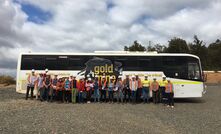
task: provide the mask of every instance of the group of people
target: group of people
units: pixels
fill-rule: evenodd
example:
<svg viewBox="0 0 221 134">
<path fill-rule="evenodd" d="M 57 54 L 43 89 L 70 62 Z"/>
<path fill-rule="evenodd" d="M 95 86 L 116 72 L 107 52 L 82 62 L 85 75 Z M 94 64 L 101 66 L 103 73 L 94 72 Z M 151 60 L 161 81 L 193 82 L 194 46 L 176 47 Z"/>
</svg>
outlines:
<svg viewBox="0 0 221 134">
<path fill-rule="evenodd" d="M 33 93 L 35 88 L 37 90 L 36 99 L 40 99 L 42 101 L 46 101 L 50 102 L 55 101 L 68 103 L 72 102 L 73 103 L 91 103 L 91 101 L 96 102 L 105 102 L 114 103 L 115 101 L 119 103 L 125 103 L 130 102 L 134 104 L 143 102 L 144 103 L 149 103 L 150 97 L 150 92 L 152 92 L 152 98 L 154 104 L 163 103 L 169 107 L 174 108 L 174 102 L 173 98 L 174 94 L 174 90 L 173 85 L 170 79 L 163 76 L 162 81 L 158 81 L 154 77 L 153 80 L 149 80 L 147 75 L 145 75 L 143 80 L 140 79 L 138 75 L 133 75 L 131 78 L 128 74 L 124 80 L 121 75 L 117 78 L 111 77 L 108 81 L 104 75 L 99 79 L 96 75 L 95 78 L 80 76 L 79 80 L 76 79 L 76 76 L 64 77 L 58 78 L 58 75 L 54 75 L 53 79 L 46 68 L 45 73 L 39 73 L 39 76 L 36 75 L 34 69 L 32 69 L 31 73 L 28 77 L 27 82 L 28 82 L 27 86 L 26 99 L 28 99 L 29 93 L 31 90 L 31 99 L 33 99 Z"/>
</svg>

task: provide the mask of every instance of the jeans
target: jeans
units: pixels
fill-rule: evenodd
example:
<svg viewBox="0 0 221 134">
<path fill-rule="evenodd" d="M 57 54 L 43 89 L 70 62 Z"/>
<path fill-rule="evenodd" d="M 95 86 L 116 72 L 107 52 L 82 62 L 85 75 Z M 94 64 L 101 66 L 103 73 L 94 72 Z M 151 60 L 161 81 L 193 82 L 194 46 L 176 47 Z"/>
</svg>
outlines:
<svg viewBox="0 0 221 134">
<path fill-rule="evenodd" d="M 167 98 L 165 91 L 165 87 L 160 87 L 160 102 L 165 104 L 167 102 L 165 101 Z"/>
<path fill-rule="evenodd" d="M 42 86 L 40 89 L 39 87 L 40 95 L 40 100 L 43 101 L 44 93 L 44 88 Z"/>
<path fill-rule="evenodd" d="M 29 95 L 29 91 L 31 90 L 31 99 L 33 99 L 33 97 L 34 85 L 33 87 L 31 86 L 27 86 L 26 96 L 26 100 L 27 100 Z"/>
<path fill-rule="evenodd" d="M 142 88 L 138 88 L 136 92 L 136 101 L 139 102 L 141 101 L 141 96 Z"/>
<path fill-rule="evenodd" d="M 130 89 L 126 87 L 125 89 L 124 87 L 124 102 L 130 101 L 128 102 L 130 102 L 131 98 L 131 93 Z"/>
<path fill-rule="evenodd" d="M 63 90 L 59 90 L 58 93 L 58 101 L 59 101 L 63 102 L 64 100 L 63 96 L 64 92 L 63 94 L 64 91 Z"/>
<path fill-rule="evenodd" d="M 77 90 L 78 89 L 74 88 L 72 90 L 72 103 L 76 103 L 76 98 Z"/>
<path fill-rule="evenodd" d="M 172 106 L 174 106 L 174 93 L 166 93 L 167 99 L 167 105 Z"/>
<path fill-rule="evenodd" d="M 136 91 L 132 91 L 132 102 L 134 102 L 135 104 L 136 98 L 136 94 L 137 92 Z"/>
<path fill-rule="evenodd" d="M 91 90 L 87 91 L 86 90 L 87 96 L 87 101 L 90 101 L 91 97 Z"/>
<path fill-rule="evenodd" d="M 143 87 L 142 91 L 143 101 L 144 103 L 145 101 L 148 102 L 149 100 L 149 87 Z"/>
<path fill-rule="evenodd" d="M 117 96 L 117 101 L 120 102 L 120 101 L 123 102 L 123 94 L 122 90 L 119 90 L 116 92 Z"/>
<path fill-rule="evenodd" d="M 71 102 L 71 92 L 68 90 L 66 90 L 65 93 L 65 101 L 67 102 Z"/>
<path fill-rule="evenodd" d="M 79 91 L 78 94 L 78 101 L 79 103 L 83 103 L 83 91 Z"/>
<path fill-rule="evenodd" d="M 99 103 L 100 99 L 100 96 L 99 89 L 94 89 L 94 102 L 98 101 Z"/>
<path fill-rule="evenodd" d="M 56 100 L 56 90 L 55 89 L 51 89 L 50 93 L 51 91 L 50 96 L 50 101 L 53 102 L 51 101 Z"/>
<path fill-rule="evenodd" d="M 49 100 L 49 95 L 50 87 L 45 87 L 44 90 L 44 100 L 50 101 Z"/>
<path fill-rule="evenodd" d="M 107 101 L 106 98 L 106 90 L 101 90 L 101 95 L 100 99 L 103 101 Z"/>
<path fill-rule="evenodd" d="M 155 103 L 155 104 L 159 102 L 159 91 L 158 90 L 156 91 L 152 91 L 153 95 L 152 98 L 153 96 L 153 103 Z"/>
<path fill-rule="evenodd" d="M 108 91 L 109 102 L 113 102 L 113 91 Z"/>
</svg>

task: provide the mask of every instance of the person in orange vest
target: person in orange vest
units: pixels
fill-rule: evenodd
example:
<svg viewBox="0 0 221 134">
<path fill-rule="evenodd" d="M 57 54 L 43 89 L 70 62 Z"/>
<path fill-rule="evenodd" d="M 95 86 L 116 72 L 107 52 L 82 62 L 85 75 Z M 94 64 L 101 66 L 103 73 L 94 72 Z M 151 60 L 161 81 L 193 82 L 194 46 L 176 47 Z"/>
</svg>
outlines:
<svg viewBox="0 0 221 134">
<path fill-rule="evenodd" d="M 136 102 L 141 102 L 141 98 L 142 86 L 141 80 L 138 75 L 136 75 L 136 79 L 138 86 L 137 84 L 136 98 Z"/>
<path fill-rule="evenodd" d="M 172 83 L 168 77 L 167 81 L 169 82 L 165 85 L 165 91 L 167 98 L 167 107 L 170 107 L 171 105 L 171 108 L 174 108 L 174 88 Z"/>
<path fill-rule="evenodd" d="M 134 104 L 136 100 L 136 96 L 138 85 L 138 81 L 137 81 L 135 76 L 132 76 L 132 80 L 130 82 L 130 88 L 132 95 L 132 101 Z"/>
<path fill-rule="evenodd" d="M 156 80 L 156 78 L 153 78 L 153 82 L 151 84 L 152 95 L 153 99 L 153 103 L 156 104 L 159 102 L 159 84 Z"/>
</svg>

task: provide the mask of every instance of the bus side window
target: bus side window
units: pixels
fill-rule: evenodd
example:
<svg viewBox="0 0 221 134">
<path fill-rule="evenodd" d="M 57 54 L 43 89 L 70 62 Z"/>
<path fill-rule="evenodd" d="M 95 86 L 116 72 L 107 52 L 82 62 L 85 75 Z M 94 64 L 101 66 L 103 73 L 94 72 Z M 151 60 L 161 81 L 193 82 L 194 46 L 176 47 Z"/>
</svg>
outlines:
<svg viewBox="0 0 221 134">
<path fill-rule="evenodd" d="M 200 79 L 200 72 L 199 67 L 197 63 L 188 63 L 188 79 L 191 79 L 196 80 Z"/>
</svg>

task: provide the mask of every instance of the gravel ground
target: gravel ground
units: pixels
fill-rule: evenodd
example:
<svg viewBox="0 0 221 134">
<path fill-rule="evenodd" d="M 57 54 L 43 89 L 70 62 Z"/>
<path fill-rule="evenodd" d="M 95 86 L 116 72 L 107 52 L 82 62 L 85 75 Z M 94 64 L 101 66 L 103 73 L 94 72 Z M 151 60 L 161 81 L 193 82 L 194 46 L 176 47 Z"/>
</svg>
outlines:
<svg viewBox="0 0 221 134">
<path fill-rule="evenodd" d="M 130 104 L 101 104 L 97 103 L 85 104 L 65 104 L 49 103 L 32 100 L 25 101 L 24 96 L 26 95 L 16 93 L 14 88 L 0 88 L 0 134 L 9 133 L 92 133 L 103 133 L 101 134 L 110 133 L 135 133 L 139 134 L 144 133 L 164 133 L 173 134 L 177 133 L 190 134 L 194 134 L 198 133 L 203 134 L 221 134 L 221 86 L 209 86 L 206 94 L 203 98 L 197 99 L 179 99 L 175 101 L 175 109 L 168 108 L 160 104 L 156 105 L 150 104 L 138 104 L 134 105 Z"/>
</svg>

